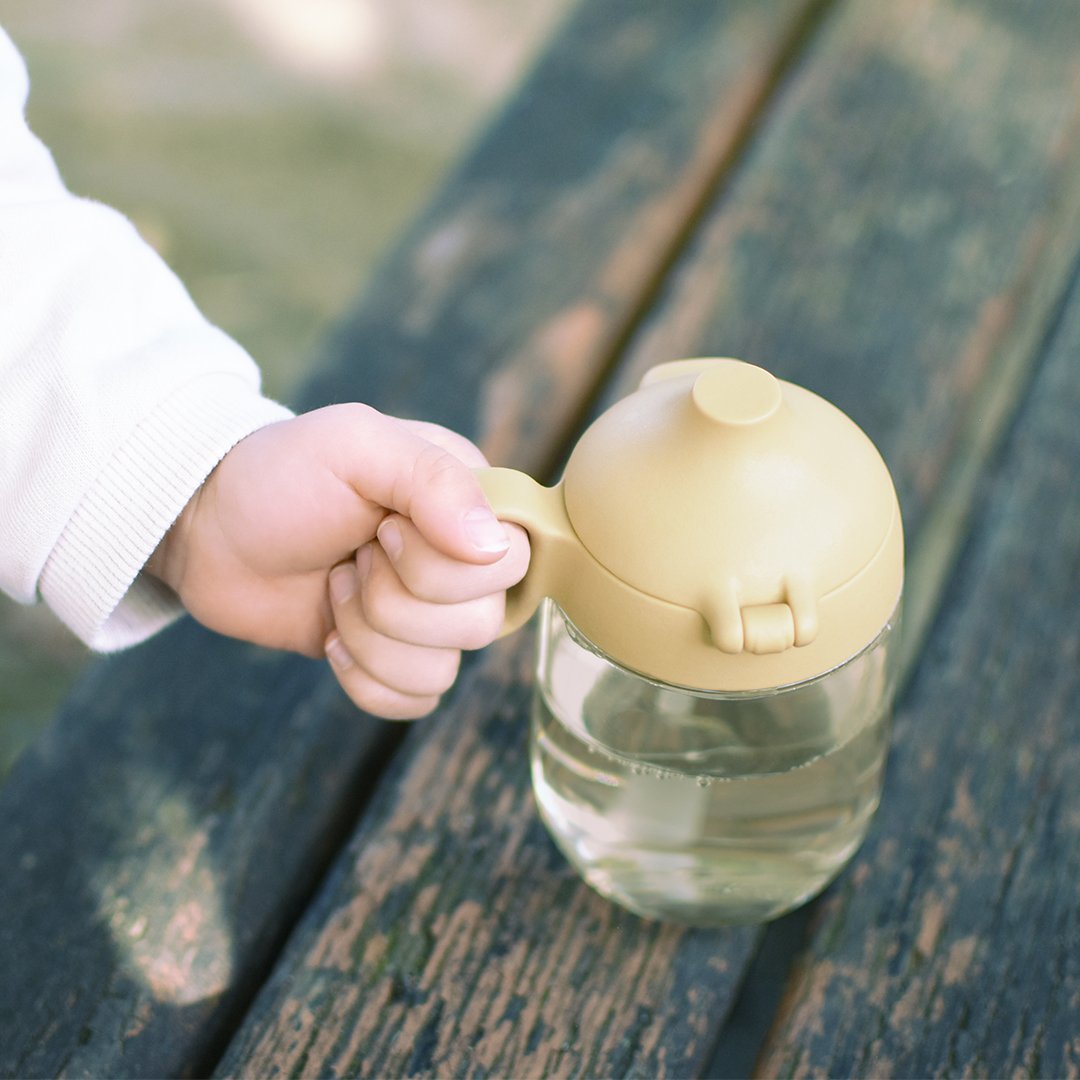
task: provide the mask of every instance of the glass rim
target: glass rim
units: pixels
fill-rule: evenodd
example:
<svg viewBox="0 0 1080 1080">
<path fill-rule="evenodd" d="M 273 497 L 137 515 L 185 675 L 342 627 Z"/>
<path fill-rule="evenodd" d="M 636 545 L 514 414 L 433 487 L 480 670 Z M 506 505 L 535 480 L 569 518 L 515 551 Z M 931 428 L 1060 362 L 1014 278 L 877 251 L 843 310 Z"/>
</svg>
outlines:
<svg viewBox="0 0 1080 1080">
<path fill-rule="evenodd" d="M 707 690 L 660 680 L 622 664 L 597 646 L 577 627 L 558 602 L 548 597 L 543 601 L 545 614 L 555 610 L 566 625 L 570 638 L 578 645 L 620 672 L 634 677 L 662 690 L 710 700 L 743 700 L 788 694 L 814 685 L 828 678 L 872 651 L 900 625 L 902 611 L 902 597 L 897 603 L 881 628 L 868 643 L 849 657 L 828 669 L 804 680 L 757 689 L 743 690 Z"/>
</svg>

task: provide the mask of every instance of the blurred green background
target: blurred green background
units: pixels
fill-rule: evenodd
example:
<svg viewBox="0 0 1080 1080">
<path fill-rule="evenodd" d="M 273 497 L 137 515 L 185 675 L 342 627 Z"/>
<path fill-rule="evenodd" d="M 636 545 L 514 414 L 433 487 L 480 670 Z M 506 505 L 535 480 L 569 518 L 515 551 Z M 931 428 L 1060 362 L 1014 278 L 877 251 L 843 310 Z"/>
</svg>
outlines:
<svg viewBox="0 0 1080 1080">
<path fill-rule="evenodd" d="M 205 313 L 247 347 L 263 369 L 267 393 L 287 401 L 323 333 L 363 287 L 380 254 L 428 197 L 440 176 L 516 84 L 571 3 L 566 0 L 190 0 L 5 0 L 0 20 L 26 57 L 31 77 L 30 124 L 53 152 L 70 189 L 124 210 L 179 274 Z M 0 776 L 51 715 L 89 655 L 43 607 L 23 608 L 0 595 Z"/>
</svg>

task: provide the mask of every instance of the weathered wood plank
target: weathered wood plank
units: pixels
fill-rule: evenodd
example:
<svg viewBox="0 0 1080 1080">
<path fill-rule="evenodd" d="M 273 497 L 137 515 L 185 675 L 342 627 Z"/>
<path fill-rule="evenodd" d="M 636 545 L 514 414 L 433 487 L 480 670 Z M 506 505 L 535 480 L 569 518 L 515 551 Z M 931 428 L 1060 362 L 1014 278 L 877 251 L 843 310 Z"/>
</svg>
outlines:
<svg viewBox="0 0 1080 1080">
<path fill-rule="evenodd" d="M 687 1075 L 687 1064 L 709 1051 L 713 1016 L 724 1009 L 754 936 L 746 931 L 695 933 L 635 919 L 585 888 L 549 843 L 529 803 L 524 723 L 528 712 L 529 636 L 499 645 L 495 663 L 477 664 L 455 706 L 422 741 L 431 747 L 388 780 L 395 797 L 383 800 L 342 863 L 314 917 L 322 929 L 278 975 L 272 992 L 220 1069 L 225 1074 L 371 1076 Z M 516 669 L 518 678 L 507 683 L 506 670 Z"/>
<path fill-rule="evenodd" d="M 1080 738 L 1080 609 L 1077 598 L 1080 581 L 1080 365 L 1080 290 L 1074 289 L 1069 311 L 985 493 L 975 537 L 950 584 L 922 662 L 898 715 L 887 791 L 877 827 L 844 883 L 818 909 L 759 1070 L 761 1075 L 964 1076 L 1074 1076 L 1080 1073 L 1080 913 L 1076 898 L 1080 874 Z"/>
<path fill-rule="evenodd" d="M 406 238 L 401 252 L 386 265 L 355 316 L 344 321 L 330 345 L 332 362 L 310 384 L 304 403 L 313 406 L 356 392 L 377 406 L 454 426 L 479 441 L 493 461 L 537 471 L 559 454 L 612 358 L 682 246 L 820 9 L 829 0 L 789 0 L 764 6 L 741 0 L 720 5 L 701 0 L 659 6 L 644 0 L 587 0 L 540 67 Z M 457 387 L 479 395 L 471 409 L 459 409 Z M 344 369 L 334 358 L 354 358 Z"/>
<path fill-rule="evenodd" d="M 635 374 L 659 356 L 686 355 L 704 343 L 731 355 L 751 357 L 824 394 L 860 421 L 894 468 L 908 532 L 917 536 L 950 468 L 970 458 L 971 427 L 958 422 L 958 410 L 969 409 L 993 438 L 1030 367 L 1072 264 L 1080 225 L 1080 107 L 1080 55 L 1076 12 L 1060 5 L 1023 13 L 1007 0 L 981 4 L 927 0 L 898 4 L 850 3 L 810 69 L 788 89 L 790 101 L 749 154 L 727 196 L 728 210 L 715 215 L 672 290 L 673 298 L 645 328 L 633 364 Z"/>
<path fill-rule="evenodd" d="M 219 1026 L 237 1005 L 237 995 L 265 962 L 347 824 L 346 792 L 372 779 L 363 770 L 364 750 L 376 750 L 382 732 L 372 724 L 357 724 L 354 712 L 313 662 L 282 664 L 272 657 L 184 626 L 169 631 L 155 648 L 99 665 L 81 685 L 75 700 L 0 788 L 0 856 L 6 871 L 0 878 L 0 1075 L 20 1077 L 67 1074 L 76 1076 L 171 1075 L 198 1070 L 195 1063 L 221 1040 Z"/>
<path fill-rule="evenodd" d="M 1058 8 L 1020 22 L 1005 4 L 975 8 L 959 3 L 897 5 L 859 1 L 839 13 L 785 89 L 784 103 L 763 127 L 729 190 L 614 381 L 621 388 L 649 362 L 702 352 L 744 355 L 819 390 L 855 416 L 881 445 L 896 474 L 916 549 L 929 538 L 937 501 L 958 489 L 946 479 L 986 400 L 1002 396 L 990 436 L 1006 421 L 1076 249 L 1077 58 L 1072 49 L 1080 13 Z M 528 642 L 517 640 L 487 654 L 453 707 L 414 737 L 221 1065 L 222 1074 L 419 1075 L 692 1075 L 711 1070 L 715 1043 L 758 932 L 687 932 L 642 921 L 607 906 L 569 875 L 535 821 L 522 752 L 528 693 Z M 959 526 L 938 540 L 947 566 L 963 534 Z"/>
<path fill-rule="evenodd" d="M 362 808 L 372 777 L 402 730 L 355 714 L 321 666 L 224 642 L 185 622 L 147 645 L 94 667 L 40 746 L 25 755 L 0 791 L 0 911 L 0 1074 L 177 1075 L 208 1070 L 343 833 Z M 329 348 L 302 405 L 359 397 L 387 410 L 441 421 L 484 440 L 492 453 L 535 470 L 559 453 L 559 438 L 609 361 L 608 351 L 630 325 L 773 85 L 814 2 L 718 5 L 698 0 L 670 8 L 634 0 L 593 0 L 568 25 L 512 105 L 388 261 L 378 282 Z"/>
</svg>

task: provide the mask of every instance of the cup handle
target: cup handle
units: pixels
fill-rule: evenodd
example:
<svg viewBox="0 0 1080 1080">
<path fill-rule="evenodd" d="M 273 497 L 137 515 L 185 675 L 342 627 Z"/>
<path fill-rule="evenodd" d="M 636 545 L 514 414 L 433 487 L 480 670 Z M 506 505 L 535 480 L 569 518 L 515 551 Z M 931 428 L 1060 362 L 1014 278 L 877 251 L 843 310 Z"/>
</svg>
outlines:
<svg viewBox="0 0 1080 1080">
<path fill-rule="evenodd" d="M 572 554 L 580 545 L 566 512 L 561 485 L 553 488 L 544 487 L 525 473 L 505 468 L 484 468 L 476 470 L 476 474 L 493 509 L 499 518 L 525 528 L 529 535 L 531 551 L 529 567 L 523 580 L 508 590 L 506 612 L 501 634 L 505 635 L 523 626 L 531 618 L 544 596 L 558 599 L 564 568 L 570 564 Z"/>
</svg>

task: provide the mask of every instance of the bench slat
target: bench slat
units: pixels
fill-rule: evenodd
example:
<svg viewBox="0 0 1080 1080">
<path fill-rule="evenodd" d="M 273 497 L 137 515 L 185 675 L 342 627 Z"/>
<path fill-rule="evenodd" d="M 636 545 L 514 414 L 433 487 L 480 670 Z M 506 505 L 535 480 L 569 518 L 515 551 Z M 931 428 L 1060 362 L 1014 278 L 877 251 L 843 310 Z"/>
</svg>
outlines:
<svg viewBox="0 0 1080 1080">
<path fill-rule="evenodd" d="M 185 621 L 146 645 L 93 666 L 41 743 L 22 758 L 0 790 L 0 911 L 0 1072 L 5 1074 L 178 1075 L 208 1071 L 340 842 L 361 811 L 373 778 L 403 730 L 357 715 L 321 665 L 226 642 Z M 563 437 L 699 211 L 790 55 L 814 2 L 656 5 L 642 0 L 595 0 L 570 21 L 511 106 L 388 260 L 382 275 L 327 351 L 302 404 L 357 398 L 391 411 L 442 421 L 484 440 L 492 454 L 538 471 L 559 455 Z"/>
<path fill-rule="evenodd" d="M 726 173 L 820 9 L 823 0 L 790 0 L 768 5 L 687 0 L 677 5 L 655 5 L 646 0 L 586 0 L 534 73 L 388 260 L 359 308 L 342 322 L 303 399 L 307 407 L 357 396 L 387 411 L 447 424 L 477 440 L 493 461 L 541 474 L 559 459 L 588 402 Z"/>
<path fill-rule="evenodd" d="M 940 532 L 939 500 L 959 492 L 971 503 L 976 483 L 950 481 L 957 454 L 972 453 L 975 475 L 1016 401 L 1039 344 L 1041 330 L 1066 286 L 1076 241 L 1077 98 L 1072 91 L 1076 14 L 1059 8 L 1015 18 L 1008 5 L 860 3 L 842 8 L 808 52 L 705 228 L 616 376 L 620 390 L 650 362 L 703 352 L 743 355 L 821 391 L 859 419 L 883 449 L 896 475 L 916 552 L 931 541 L 948 567 L 963 536 L 963 524 Z M 380 1075 L 692 1075 L 713 1070 L 715 1043 L 761 931 L 686 932 L 637 920 L 593 896 L 560 861 L 535 818 L 522 751 L 529 682 L 529 640 L 520 638 L 488 652 L 448 710 L 424 731 L 417 730 L 221 1066 L 224 1075 L 268 1072 Z M 911 587 L 932 612 L 941 578 L 917 567 Z M 977 413 L 1000 397 L 988 443 L 970 448 Z"/>
<path fill-rule="evenodd" d="M 1074 289 L 1068 313 L 987 490 L 974 539 L 949 587 L 923 661 L 898 714 L 890 770 L 879 821 L 849 874 L 819 907 L 760 1068 L 761 1075 L 906 1076 L 1071 1076 L 1080 1071 L 1077 1031 L 1080 851 L 1080 743 L 1076 732 L 1080 712 L 1080 426 L 1080 291 Z"/>
</svg>

